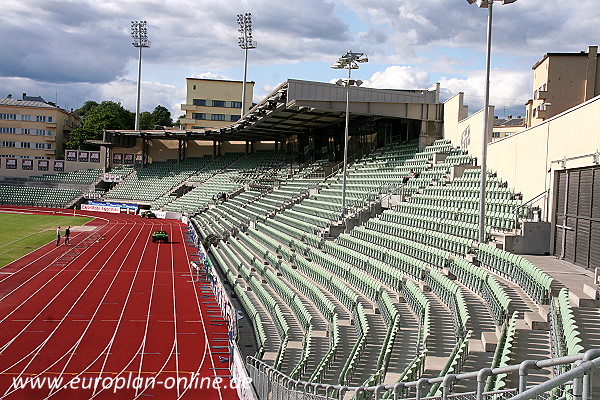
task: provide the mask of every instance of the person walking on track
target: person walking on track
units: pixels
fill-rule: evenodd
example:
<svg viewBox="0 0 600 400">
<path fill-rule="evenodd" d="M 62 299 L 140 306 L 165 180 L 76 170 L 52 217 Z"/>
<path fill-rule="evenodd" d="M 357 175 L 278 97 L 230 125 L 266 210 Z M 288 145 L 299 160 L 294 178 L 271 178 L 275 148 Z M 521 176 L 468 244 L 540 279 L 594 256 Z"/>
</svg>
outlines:
<svg viewBox="0 0 600 400">
<path fill-rule="evenodd" d="M 56 233 L 57 235 L 57 239 L 56 246 L 59 246 L 60 244 L 61 234 L 60 227 L 61 226 L 57 227 Z"/>
<path fill-rule="evenodd" d="M 65 231 L 65 236 L 64 243 L 65 245 L 69 245 L 70 243 L 70 226 L 67 227 Z"/>
</svg>

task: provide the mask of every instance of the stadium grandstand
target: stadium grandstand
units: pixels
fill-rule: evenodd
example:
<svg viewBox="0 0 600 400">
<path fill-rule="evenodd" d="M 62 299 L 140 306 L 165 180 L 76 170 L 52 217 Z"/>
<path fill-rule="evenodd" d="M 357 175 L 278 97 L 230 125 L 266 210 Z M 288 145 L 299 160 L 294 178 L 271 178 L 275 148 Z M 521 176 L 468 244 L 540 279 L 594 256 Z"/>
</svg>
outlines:
<svg viewBox="0 0 600 400">
<path fill-rule="evenodd" d="M 20 178 L 0 187 L 0 202 L 59 207 L 77 207 L 91 197 L 112 203 L 128 203 L 188 221 L 202 263 L 201 273 L 228 295 L 224 301 L 236 310 L 228 328 L 238 364 L 231 369 L 252 377 L 254 387 L 240 397 L 266 399 L 449 399 L 589 399 L 600 394 L 600 293 L 598 289 L 600 216 L 598 153 L 588 151 L 600 147 L 598 125 L 600 97 L 593 98 L 539 124 L 488 144 L 488 171 L 479 167 L 483 111 L 469 115 L 460 93 L 441 104 L 438 84 L 426 90 L 351 89 L 348 170 L 340 163 L 344 129 L 345 89 L 333 84 L 288 80 L 240 119 L 227 127 L 178 131 L 107 131 L 101 145 L 109 149 L 107 172 L 117 178 L 108 183 L 99 169 L 42 177 Z M 484 241 L 479 241 L 479 197 L 482 173 L 486 177 Z M 129 153 L 130 165 L 121 161 Z"/>
</svg>

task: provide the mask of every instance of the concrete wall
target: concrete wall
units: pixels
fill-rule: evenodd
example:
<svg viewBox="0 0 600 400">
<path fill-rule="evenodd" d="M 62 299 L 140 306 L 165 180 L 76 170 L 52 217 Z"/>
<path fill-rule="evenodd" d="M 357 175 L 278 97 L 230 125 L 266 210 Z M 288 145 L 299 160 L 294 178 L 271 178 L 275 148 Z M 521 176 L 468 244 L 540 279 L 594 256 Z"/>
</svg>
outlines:
<svg viewBox="0 0 600 400">
<path fill-rule="evenodd" d="M 149 162 L 172 160 L 177 159 L 179 152 L 178 148 L 179 144 L 177 140 L 155 140 L 150 141 L 148 146 L 149 158 Z M 186 152 L 186 157 L 202 157 L 205 155 L 213 156 L 213 141 L 195 141 L 189 140 Z M 116 147 L 111 150 L 111 155 L 109 161 L 111 167 L 122 165 L 123 164 L 114 164 L 112 155 L 113 153 L 130 154 L 142 154 L 142 143 L 141 139 L 137 139 L 135 147 L 125 148 Z M 246 153 L 246 141 L 226 141 L 222 143 L 221 150 L 222 155 L 233 152 L 242 153 Z M 261 142 L 255 142 L 253 146 L 253 151 L 264 150 L 269 150 L 273 151 L 275 148 L 275 142 L 271 141 L 265 141 Z"/>
<path fill-rule="evenodd" d="M 41 171 L 37 169 L 38 164 L 38 160 L 33 160 L 33 170 L 21 170 L 21 159 L 17 159 L 17 169 L 6 169 L 4 162 L 0 171 L 0 177 L 22 177 L 39 176 L 47 174 L 57 174 L 61 172 L 70 172 L 89 169 L 102 169 L 105 164 L 105 152 L 100 152 L 100 156 L 101 158 L 99 163 L 93 162 L 82 162 L 59 160 L 64 163 L 64 171 L 54 171 L 53 167 L 55 160 L 47 160 L 49 164 L 49 171 Z"/>
<path fill-rule="evenodd" d="M 488 145 L 487 169 L 497 172 L 501 179 L 508 181 L 509 186 L 522 193 L 525 202 L 547 190 L 553 191 L 555 171 L 562 168 L 560 160 L 592 154 L 600 150 L 600 96 L 562 113 L 535 126 L 507 137 L 495 140 Z M 453 145 L 467 149 L 472 156 L 480 157 L 483 120 L 482 110 L 466 118 L 461 93 L 444 102 L 444 137 L 452 141 Z M 564 166 L 569 169 L 594 165 L 592 155 L 567 162 Z M 552 218 L 553 192 L 544 204 L 535 204 L 540 206 L 549 207 L 549 217 Z"/>
<path fill-rule="evenodd" d="M 510 185 L 522 193 L 524 200 L 528 200 L 546 190 L 554 188 L 554 172 L 562 168 L 561 163 L 556 161 L 566 158 L 576 157 L 594 153 L 600 149 L 600 96 L 552 118 L 540 124 L 509 137 L 497 140 L 488 146 L 488 164 L 489 168 L 498 172 L 502 179 L 508 180 Z M 574 160 L 567 161 L 565 167 L 569 169 L 594 165 L 592 155 Z M 553 202 L 552 195 L 549 204 Z"/>
<path fill-rule="evenodd" d="M 480 159 L 482 146 L 484 117 L 483 110 L 468 116 L 468 108 L 463 104 L 464 94 L 459 93 L 444 103 L 444 118 L 443 135 L 445 139 L 451 140 L 454 147 L 460 147 L 466 149 L 471 155 Z M 486 140 L 488 144 L 491 140 L 491 134 L 493 123 L 494 107 L 490 106 L 489 110 L 488 127 L 488 136 Z"/>
</svg>

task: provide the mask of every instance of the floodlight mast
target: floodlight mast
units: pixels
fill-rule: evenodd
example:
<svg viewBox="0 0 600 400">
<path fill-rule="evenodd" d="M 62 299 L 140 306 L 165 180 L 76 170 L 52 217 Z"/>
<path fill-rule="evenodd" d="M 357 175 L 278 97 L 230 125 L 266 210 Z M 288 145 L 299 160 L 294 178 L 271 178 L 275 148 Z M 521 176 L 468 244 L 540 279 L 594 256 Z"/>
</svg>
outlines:
<svg viewBox="0 0 600 400">
<path fill-rule="evenodd" d="M 491 135 L 489 128 L 489 104 L 491 57 L 492 31 L 492 13 L 494 1 L 502 1 L 503 6 L 517 1 L 518 0 L 466 0 L 470 4 L 475 4 L 482 8 L 488 8 L 487 38 L 486 51 L 486 74 L 485 87 L 484 116 L 484 124 L 482 141 L 481 160 L 481 179 L 479 205 L 479 224 L 478 239 L 479 243 L 484 243 L 486 239 L 485 230 L 485 214 L 486 206 L 485 202 L 487 170 L 487 142 Z"/>
<path fill-rule="evenodd" d="M 238 44 L 244 51 L 244 72 L 243 76 L 242 99 L 241 118 L 246 114 L 246 88 L 247 74 L 248 54 L 248 50 L 256 48 L 258 44 L 253 40 L 252 33 L 252 17 L 251 13 L 237 14 L 237 20 L 239 27 L 238 32 L 241 34 L 239 38 Z"/>
<path fill-rule="evenodd" d="M 139 48 L 138 67 L 137 96 L 135 120 L 135 130 L 139 130 L 140 118 L 140 104 L 141 82 L 141 74 L 142 52 L 142 47 L 150 47 L 150 41 L 148 40 L 147 29 L 147 21 L 131 21 L 131 35 L 133 39 L 132 46 Z"/>
<path fill-rule="evenodd" d="M 341 218 L 343 220 L 346 214 L 346 194 L 347 172 L 348 147 L 349 135 L 349 115 L 350 93 L 350 86 L 353 85 L 360 86 L 362 81 L 351 79 L 351 70 L 359 68 L 358 63 L 363 63 L 368 62 L 367 56 L 363 53 L 352 52 L 351 50 L 338 59 L 338 61 L 330 68 L 337 69 L 348 69 L 348 76 L 347 80 L 339 80 L 335 83 L 346 88 L 346 101 L 345 124 L 343 159 L 343 180 L 342 195 Z"/>
</svg>

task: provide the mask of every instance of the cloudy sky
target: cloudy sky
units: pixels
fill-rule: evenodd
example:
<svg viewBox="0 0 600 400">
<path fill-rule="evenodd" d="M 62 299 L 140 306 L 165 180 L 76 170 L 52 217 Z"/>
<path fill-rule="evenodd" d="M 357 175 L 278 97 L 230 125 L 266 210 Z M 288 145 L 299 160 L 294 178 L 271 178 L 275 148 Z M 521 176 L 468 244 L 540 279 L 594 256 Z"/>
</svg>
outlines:
<svg viewBox="0 0 600 400">
<path fill-rule="evenodd" d="M 115 100 L 134 111 L 135 105 L 138 52 L 131 44 L 130 20 L 147 20 L 152 47 L 143 51 L 142 110 L 151 110 L 158 104 L 168 107 L 176 118 L 181 112 L 179 106 L 185 99 L 185 77 L 206 77 L 241 80 L 243 75 L 243 51 L 238 46 L 236 14 L 249 12 L 253 14 L 253 35 L 259 46 L 250 52 L 248 78 L 256 82 L 254 97 L 258 101 L 280 83 L 289 78 L 329 82 L 340 77 L 340 70 L 331 70 L 330 65 L 349 49 L 366 53 L 370 60 L 352 75 L 366 82 L 367 86 L 381 88 L 422 89 L 440 81 L 445 98 L 463 90 L 473 113 L 483 104 L 485 49 L 487 11 L 461 0 L 224 0 L 2 0 L 0 7 L 0 96 L 40 95 L 64 108 L 78 108 L 87 100 Z M 597 11 L 598 0 L 520 0 L 507 6 L 495 2 L 491 89 L 491 101 L 499 116 L 524 114 L 524 104 L 532 95 L 532 65 L 548 52 L 578 52 L 598 43 L 600 15 Z"/>
</svg>

